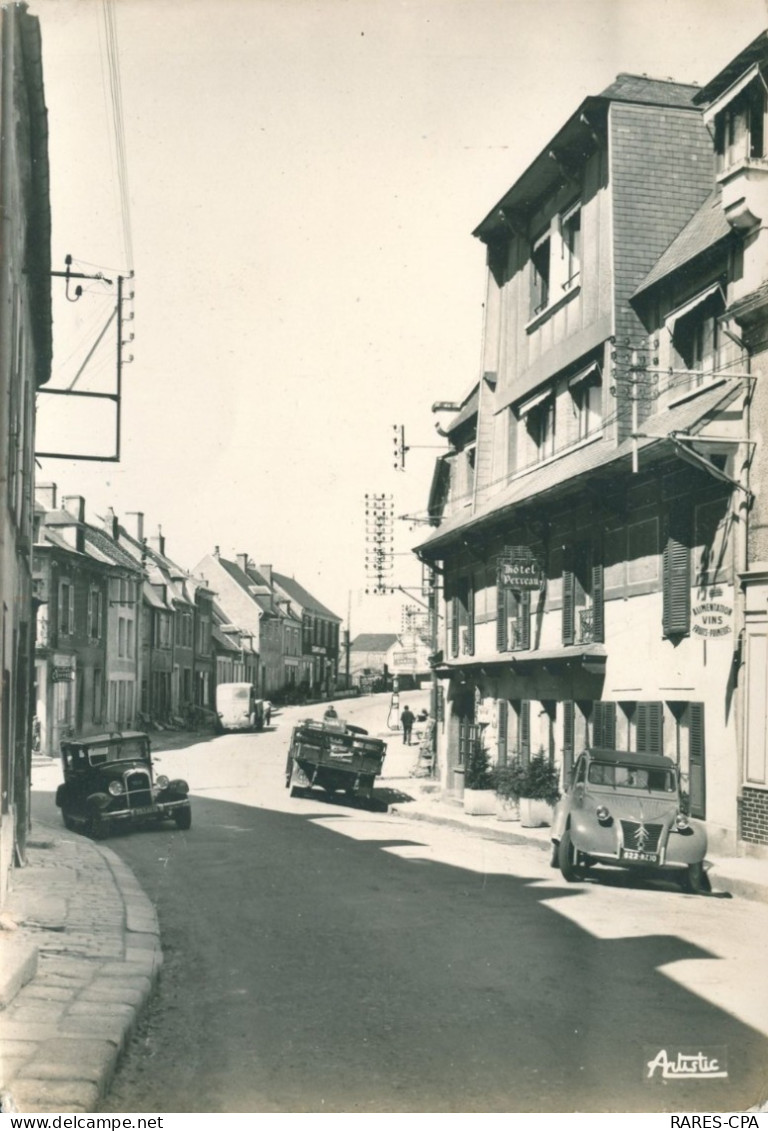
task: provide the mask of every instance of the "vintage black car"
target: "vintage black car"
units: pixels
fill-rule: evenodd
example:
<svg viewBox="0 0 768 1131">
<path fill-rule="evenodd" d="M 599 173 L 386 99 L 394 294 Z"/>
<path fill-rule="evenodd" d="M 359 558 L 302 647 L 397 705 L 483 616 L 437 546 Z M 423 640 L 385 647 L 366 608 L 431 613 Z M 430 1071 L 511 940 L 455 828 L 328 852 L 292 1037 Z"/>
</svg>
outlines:
<svg viewBox="0 0 768 1131">
<path fill-rule="evenodd" d="M 170 780 L 162 774 L 154 778 L 149 736 L 141 732 L 123 732 L 66 740 L 61 745 L 64 781 L 57 789 L 56 804 L 61 810 L 64 824 L 68 829 L 80 831 L 96 839 L 106 836 L 112 827 L 172 819 L 180 830 L 191 827 L 191 808 L 188 784 L 183 779 Z"/>
</svg>

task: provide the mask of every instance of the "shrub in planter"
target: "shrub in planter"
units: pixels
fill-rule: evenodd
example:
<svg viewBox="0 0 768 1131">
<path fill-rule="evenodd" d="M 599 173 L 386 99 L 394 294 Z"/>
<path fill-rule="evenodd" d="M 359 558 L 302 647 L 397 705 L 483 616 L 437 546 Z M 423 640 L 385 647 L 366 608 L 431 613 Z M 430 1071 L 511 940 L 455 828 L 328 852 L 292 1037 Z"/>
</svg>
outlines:
<svg viewBox="0 0 768 1131">
<path fill-rule="evenodd" d="M 488 753 L 480 740 L 475 740 L 471 748 L 464 775 L 464 810 L 471 815 L 491 815 L 495 812 L 496 798 L 493 773 Z"/>
<path fill-rule="evenodd" d="M 521 776 L 519 784 L 520 810 L 521 824 L 528 827 L 536 827 L 551 823 L 552 814 L 551 809 L 559 798 L 559 772 L 542 750 L 531 757 Z"/>
</svg>

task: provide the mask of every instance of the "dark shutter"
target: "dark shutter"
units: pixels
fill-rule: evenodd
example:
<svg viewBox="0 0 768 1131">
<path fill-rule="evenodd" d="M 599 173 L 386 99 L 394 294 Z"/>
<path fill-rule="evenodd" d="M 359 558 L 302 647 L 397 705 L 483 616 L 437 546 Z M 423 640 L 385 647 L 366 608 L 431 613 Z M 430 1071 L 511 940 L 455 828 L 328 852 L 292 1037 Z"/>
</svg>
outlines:
<svg viewBox="0 0 768 1131">
<path fill-rule="evenodd" d="M 684 530 L 676 516 L 671 515 L 668 533 L 663 555 L 663 633 L 665 637 L 687 635 L 690 629 L 691 553 Z"/>
<path fill-rule="evenodd" d="M 575 705 L 573 701 L 564 701 L 563 706 L 563 786 L 567 787 L 570 783 L 574 759 L 575 737 Z"/>
<path fill-rule="evenodd" d="M 524 590 L 519 593 L 517 604 L 517 613 L 519 629 L 519 649 L 530 649 L 531 594 L 529 590 Z"/>
<path fill-rule="evenodd" d="M 574 643 L 575 636 L 574 627 L 575 595 L 575 575 L 573 570 L 569 568 L 564 568 L 562 585 L 563 589 L 562 606 L 562 645 L 570 645 Z"/>
<path fill-rule="evenodd" d="M 691 816 L 702 819 L 706 818 L 705 744 L 704 713 L 704 703 L 689 703 L 689 780 L 690 812 Z"/>
<path fill-rule="evenodd" d="M 509 647 L 507 629 L 508 607 L 507 590 L 499 583 L 497 587 L 497 651 L 502 652 L 507 651 Z"/>
<path fill-rule="evenodd" d="M 659 702 L 637 703 L 636 730 L 636 751 L 642 753 L 663 754 L 663 704 Z"/>
<path fill-rule="evenodd" d="M 474 631 L 475 627 L 474 610 L 474 600 L 475 596 L 474 587 L 474 578 L 470 576 L 467 580 L 466 589 L 466 653 L 470 655 L 474 655 Z"/>
<path fill-rule="evenodd" d="M 458 596 L 454 594 L 449 598 L 450 628 L 450 639 L 451 655 L 454 657 L 458 656 L 459 646 L 459 601 Z"/>
<path fill-rule="evenodd" d="M 530 757 L 530 701 L 526 700 L 522 700 L 520 704 L 519 731 L 519 755 L 524 763 L 528 764 Z"/>
<path fill-rule="evenodd" d="M 498 700 L 497 703 L 497 757 L 499 765 L 505 765 L 507 761 L 508 733 L 508 709 L 509 705 L 507 700 Z"/>
<path fill-rule="evenodd" d="M 591 574 L 592 584 L 593 642 L 604 643 L 604 571 L 602 563 L 592 565 Z"/>
<path fill-rule="evenodd" d="M 593 744 L 604 749 L 616 749 L 616 703 L 598 701 L 593 704 Z"/>
</svg>

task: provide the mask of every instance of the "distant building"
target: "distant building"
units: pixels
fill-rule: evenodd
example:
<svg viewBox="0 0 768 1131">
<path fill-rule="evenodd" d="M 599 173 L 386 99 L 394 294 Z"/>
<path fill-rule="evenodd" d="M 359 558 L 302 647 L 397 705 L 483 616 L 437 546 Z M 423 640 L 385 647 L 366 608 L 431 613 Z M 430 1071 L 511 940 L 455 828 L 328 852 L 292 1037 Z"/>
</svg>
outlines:
<svg viewBox="0 0 768 1131">
<path fill-rule="evenodd" d="M 350 680 L 353 686 L 369 687 L 375 681 L 390 677 L 393 673 L 393 655 L 400 646 L 398 634 L 392 633 L 362 633 L 355 637 L 350 644 L 349 657 Z"/>
<path fill-rule="evenodd" d="M 298 618 L 301 624 L 301 650 L 300 683 L 312 694 L 326 694 L 334 690 L 337 684 L 339 672 L 341 618 L 326 607 L 294 578 L 277 572 L 270 566 L 259 567 L 278 597 L 287 600 L 290 612 Z"/>
</svg>

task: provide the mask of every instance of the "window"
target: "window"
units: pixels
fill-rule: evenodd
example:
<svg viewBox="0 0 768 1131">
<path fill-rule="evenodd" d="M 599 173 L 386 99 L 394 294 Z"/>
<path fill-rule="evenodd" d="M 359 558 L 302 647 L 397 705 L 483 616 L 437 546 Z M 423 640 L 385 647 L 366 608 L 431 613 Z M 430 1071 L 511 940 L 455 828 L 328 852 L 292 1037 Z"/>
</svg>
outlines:
<svg viewBox="0 0 768 1131">
<path fill-rule="evenodd" d="M 574 414 L 576 418 L 576 436 L 578 440 L 583 439 L 600 429 L 602 425 L 602 377 L 598 367 L 594 366 L 588 371 L 573 378 L 569 382 L 569 388 L 572 398 Z"/>
<path fill-rule="evenodd" d="M 122 617 L 118 617 L 118 657 L 123 658 L 127 656 L 126 639 L 126 620 Z"/>
<path fill-rule="evenodd" d="M 502 652 L 530 649 L 530 591 L 506 589 L 500 584 L 497 591 L 497 650 Z"/>
<path fill-rule="evenodd" d="M 748 158 L 759 158 L 765 156 L 765 129 L 766 95 L 761 79 L 758 77 L 737 94 L 715 118 L 715 143 L 718 171 L 723 171 Z"/>
<path fill-rule="evenodd" d="M 593 745 L 605 749 L 616 749 L 616 704 L 611 702 L 596 701 L 593 705 L 592 720 L 592 737 Z"/>
<path fill-rule="evenodd" d="M 91 640 L 99 640 L 102 634 L 102 596 L 101 591 L 95 588 L 91 588 L 89 593 L 88 616 L 88 635 Z"/>
<path fill-rule="evenodd" d="M 593 552 L 590 543 L 582 542 L 566 549 L 563 573 L 562 639 L 563 645 L 596 643 L 604 640 L 603 600 L 604 590 L 603 566 L 601 562 L 593 560 Z"/>
<path fill-rule="evenodd" d="M 663 704 L 659 702 L 640 702 L 636 704 L 635 719 L 635 749 L 637 753 L 663 754 Z"/>
<path fill-rule="evenodd" d="M 562 239 L 561 254 L 564 270 L 564 276 L 562 284 L 563 291 L 567 291 L 578 281 L 580 273 L 581 238 L 581 209 L 580 204 L 576 204 L 562 216 L 560 225 Z"/>
<path fill-rule="evenodd" d="M 64 635 L 73 635 L 75 631 L 75 595 L 74 586 L 69 580 L 61 579 L 59 586 L 59 634 Z"/>
<path fill-rule="evenodd" d="M 532 314 L 536 315 L 545 309 L 549 304 L 550 292 L 550 270 L 551 240 L 548 232 L 534 244 L 531 260 L 532 268 Z"/>
<path fill-rule="evenodd" d="M 171 648 L 171 625 L 170 614 L 158 611 L 155 614 L 155 636 L 154 647 L 166 650 Z"/>
<path fill-rule="evenodd" d="M 545 400 L 531 408 L 525 415 L 525 423 L 535 451 L 537 460 L 541 461 L 553 455 L 555 450 L 555 431 L 556 419 L 555 398 L 553 394 L 549 394 Z"/>
</svg>

